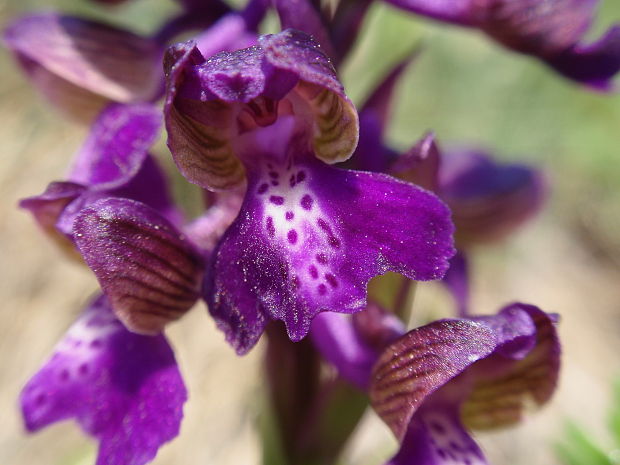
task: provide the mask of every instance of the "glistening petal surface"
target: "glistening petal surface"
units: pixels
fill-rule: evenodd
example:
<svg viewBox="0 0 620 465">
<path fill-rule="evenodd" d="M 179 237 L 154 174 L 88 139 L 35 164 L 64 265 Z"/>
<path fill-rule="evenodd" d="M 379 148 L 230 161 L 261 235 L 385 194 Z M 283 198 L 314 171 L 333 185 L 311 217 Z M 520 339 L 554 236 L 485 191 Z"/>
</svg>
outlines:
<svg viewBox="0 0 620 465">
<path fill-rule="evenodd" d="M 321 311 L 352 313 L 363 309 L 366 304 L 366 285 L 372 277 L 392 270 L 415 280 L 439 279 L 446 272 L 448 259 L 454 252 L 451 239 L 452 229 L 448 210 L 433 194 L 381 174 L 341 170 L 326 165 L 310 156 L 283 168 L 267 164 L 266 170 L 250 180 L 245 200 L 238 218 L 229 229 L 211 259 L 205 289 L 209 309 L 233 346 L 242 354 L 255 344 L 269 318 L 285 321 L 291 339 L 299 340 L 307 334 L 311 319 Z"/>
</svg>

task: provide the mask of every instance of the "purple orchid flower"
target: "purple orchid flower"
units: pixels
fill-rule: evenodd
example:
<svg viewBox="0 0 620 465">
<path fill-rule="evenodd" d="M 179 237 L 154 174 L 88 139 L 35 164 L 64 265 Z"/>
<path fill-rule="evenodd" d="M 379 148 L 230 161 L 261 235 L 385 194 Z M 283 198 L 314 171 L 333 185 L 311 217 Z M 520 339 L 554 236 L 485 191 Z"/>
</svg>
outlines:
<svg viewBox="0 0 620 465">
<path fill-rule="evenodd" d="M 497 315 L 454 320 L 440 320 L 406 333 L 393 322 L 395 317 L 388 313 L 375 310 L 365 317 L 369 321 L 353 323 L 365 312 L 354 315 L 323 314 L 314 319 L 311 338 L 327 360 L 336 366 L 341 376 L 368 392 L 373 408 L 392 430 L 401 443 L 400 450 L 386 465 L 444 465 L 453 464 L 486 465 L 487 461 L 466 429 L 484 429 L 512 425 L 520 421 L 527 406 L 533 404 L 539 406 L 547 402 L 555 389 L 559 372 L 560 348 L 555 328 L 555 318 L 530 305 L 516 303 L 503 308 Z"/>
<path fill-rule="evenodd" d="M 178 167 L 188 180 L 211 190 L 224 190 L 247 184 L 246 195 L 238 217 L 222 238 L 211 257 L 204 287 L 205 299 L 214 318 L 238 353 L 245 353 L 255 344 L 269 320 L 284 320 L 291 340 L 298 341 L 307 334 L 311 319 L 321 311 L 355 312 L 365 308 L 366 284 L 374 276 L 393 270 L 416 280 L 438 279 L 444 274 L 448 259 L 453 253 L 449 212 L 433 194 L 382 174 L 341 170 L 327 165 L 346 160 L 356 147 L 358 126 L 357 112 L 344 93 L 328 58 L 308 35 L 298 31 L 289 30 L 260 38 L 257 46 L 231 53 L 222 53 L 205 60 L 192 42 L 172 47 L 166 55 L 167 94 L 165 112 L 169 146 Z"/>
<path fill-rule="evenodd" d="M 26 385 L 21 393 L 20 400 L 27 430 L 33 432 L 58 421 L 74 418 L 86 433 L 100 440 L 97 465 L 143 465 L 154 458 L 160 446 L 174 438 L 178 434 L 183 413 L 183 405 L 187 399 L 187 393 L 171 348 L 164 335 L 142 336 L 128 331 L 115 317 L 106 298 L 100 295 L 91 302 L 54 350 L 53 355 Z"/>
<path fill-rule="evenodd" d="M 117 317 L 132 331 L 143 334 L 156 334 L 168 323 L 181 317 L 199 298 L 205 264 L 202 250 L 184 235 L 181 214 L 171 201 L 163 175 L 147 151 L 159 132 L 162 114 L 155 108 L 146 104 L 132 106 L 113 104 L 105 109 L 93 126 L 91 133 L 70 170 L 69 181 L 52 183 L 42 195 L 22 200 L 19 205 L 30 210 L 41 226 L 63 245 L 73 256 L 78 252 L 95 273 Z M 199 234 L 203 242 L 217 240 L 222 230 L 232 222 L 231 216 L 239 210 L 235 205 L 218 205 L 217 215 L 207 209 L 208 225 L 194 226 L 194 234 Z"/>
<path fill-rule="evenodd" d="M 88 123 L 110 102 L 131 103 L 150 101 L 160 96 L 162 85 L 161 61 L 163 49 L 155 40 L 137 35 L 131 32 L 101 23 L 71 16 L 66 16 L 55 13 L 39 13 L 26 16 L 13 22 L 4 32 L 4 41 L 30 79 L 50 102 L 78 121 Z"/>
<path fill-rule="evenodd" d="M 478 28 L 506 47 L 521 53 L 537 57 L 564 76 L 594 89 L 604 91 L 612 89 L 612 79 L 620 69 L 620 25 L 613 26 L 601 39 L 591 44 L 584 45 L 582 41 L 592 22 L 598 0 L 385 0 L 396 7 L 438 20 L 462 26 Z"/>
</svg>

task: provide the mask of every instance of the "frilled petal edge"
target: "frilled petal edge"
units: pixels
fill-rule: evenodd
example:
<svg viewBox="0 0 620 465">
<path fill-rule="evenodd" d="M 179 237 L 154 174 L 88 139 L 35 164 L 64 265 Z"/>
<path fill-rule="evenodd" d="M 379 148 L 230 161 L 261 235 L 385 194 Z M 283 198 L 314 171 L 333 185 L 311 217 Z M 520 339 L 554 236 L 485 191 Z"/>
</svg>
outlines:
<svg viewBox="0 0 620 465">
<path fill-rule="evenodd" d="M 307 156 L 303 161 L 280 171 L 273 166 L 250 180 L 245 200 L 238 218 L 228 230 L 211 258 L 205 286 L 205 296 L 211 313 L 239 353 L 247 352 L 256 342 L 269 318 L 283 320 L 292 340 L 299 340 L 307 334 L 311 319 L 321 311 L 352 313 L 363 309 L 366 304 L 366 285 L 372 277 L 392 270 L 415 280 L 430 280 L 442 277 L 454 252 L 452 241 L 453 228 L 448 209 L 431 193 L 382 174 L 350 171 L 333 168 Z"/>
</svg>

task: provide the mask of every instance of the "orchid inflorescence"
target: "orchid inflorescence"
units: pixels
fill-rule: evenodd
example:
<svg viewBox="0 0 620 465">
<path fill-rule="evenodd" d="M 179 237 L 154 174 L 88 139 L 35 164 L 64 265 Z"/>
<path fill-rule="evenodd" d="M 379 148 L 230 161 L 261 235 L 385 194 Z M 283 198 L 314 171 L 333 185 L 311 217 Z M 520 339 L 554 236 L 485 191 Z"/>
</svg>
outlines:
<svg viewBox="0 0 620 465">
<path fill-rule="evenodd" d="M 54 105 L 79 122 L 89 124 L 91 129 L 65 180 L 52 182 L 42 194 L 21 200 L 21 204 L 68 255 L 83 261 L 94 273 L 101 287 L 43 366 L 24 387 L 20 400 L 27 430 L 35 431 L 59 420 L 74 418 L 86 433 L 99 440 L 98 465 L 141 465 L 153 460 L 160 446 L 178 435 L 187 393 L 164 330 L 201 300 L 238 355 L 246 354 L 267 332 L 266 371 L 288 463 L 333 463 L 368 402 L 401 444 L 389 464 L 476 465 L 488 463 L 468 431 L 515 424 L 528 406 L 547 403 L 555 388 L 561 363 L 556 316 L 526 303 L 512 303 L 491 316 L 474 316 L 469 308 L 469 256 L 472 248 L 506 237 L 540 209 L 546 194 L 546 180 L 537 170 L 526 165 L 497 163 L 487 152 L 465 149 L 443 151 L 431 131 L 402 154 L 384 141 L 394 89 L 412 56 L 401 62 L 375 87 L 358 111 L 344 92 L 337 70 L 354 45 L 372 0 L 342 0 L 325 5 L 311 0 L 251 0 L 238 11 L 218 0 L 183 0 L 182 11 L 149 37 L 91 20 L 49 12 L 28 15 L 13 22 L 5 31 L 4 42 L 35 87 Z M 574 83 L 602 91 L 612 89 L 611 79 L 620 68 L 620 29 L 616 26 L 591 46 L 581 41 L 593 17 L 596 0 L 388 0 L 395 7 L 436 20 L 480 30 L 509 49 L 538 58 Z M 370 279 L 388 272 L 400 274 L 399 286 L 406 292 L 412 281 L 440 280 L 455 299 L 456 316 L 408 330 L 402 308 L 384 308 L 366 291 Z M 172 158 L 185 179 L 205 190 L 206 207 L 200 216 L 188 220 L 170 195 L 165 174 L 150 151 L 164 122 Z M 343 384 L 363 392 L 365 400 L 354 408 L 325 400 Z M 331 438 L 320 430 L 321 420 L 339 409 L 352 417 Z M 259 27 L 269 9 L 278 13 L 282 32 L 259 36 Z M 287 378 L 300 378 L 309 387 L 303 400 L 287 390 Z M 192 33 L 194 39 L 176 44 L 179 37 Z M 331 365 L 332 377 L 317 368 Z M 298 402 L 313 406 L 310 414 Z"/>
</svg>

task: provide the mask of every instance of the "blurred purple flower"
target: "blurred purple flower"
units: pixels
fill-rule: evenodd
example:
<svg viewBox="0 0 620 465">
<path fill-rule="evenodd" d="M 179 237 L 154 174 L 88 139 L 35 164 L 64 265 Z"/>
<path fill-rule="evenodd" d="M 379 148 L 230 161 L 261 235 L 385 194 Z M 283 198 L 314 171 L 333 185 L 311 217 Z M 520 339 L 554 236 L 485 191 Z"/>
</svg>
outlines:
<svg viewBox="0 0 620 465">
<path fill-rule="evenodd" d="M 596 42 L 587 45 L 583 44 L 584 37 L 590 27 L 598 1 L 594 0 L 385 0 L 395 6 L 424 16 L 462 26 L 478 28 L 506 47 L 521 53 L 535 56 L 566 77 L 598 90 L 612 90 L 612 79 L 620 69 L 620 26 L 614 26 Z"/>
<path fill-rule="evenodd" d="M 137 35 L 132 32 L 82 18 L 51 13 L 38 13 L 26 16 L 11 23 L 4 32 L 4 41 L 30 79 L 49 101 L 79 122 L 88 123 L 110 102 L 131 103 L 150 101 L 161 95 L 163 77 L 161 69 L 162 48 L 155 40 Z"/>
</svg>

